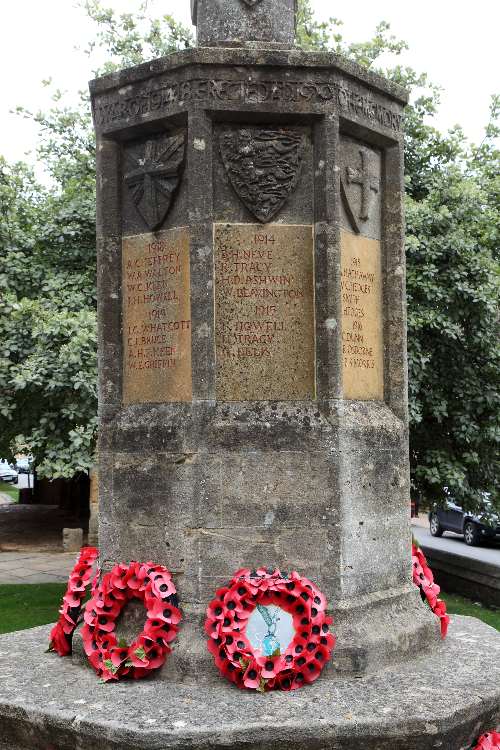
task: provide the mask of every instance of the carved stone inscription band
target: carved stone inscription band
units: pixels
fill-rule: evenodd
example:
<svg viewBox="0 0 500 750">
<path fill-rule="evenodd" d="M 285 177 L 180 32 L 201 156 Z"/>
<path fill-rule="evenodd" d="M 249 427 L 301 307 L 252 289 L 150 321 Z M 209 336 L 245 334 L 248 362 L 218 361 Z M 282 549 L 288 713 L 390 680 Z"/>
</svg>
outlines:
<svg viewBox="0 0 500 750">
<path fill-rule="evenodd" d="M 150 89 L 132 88 L 128 95 L 110 93 L 94 102 L 94 115 L 97 128 L 102 128 L 123 120 L 128 124 L 135 120 L 141 121 L 149 114 L 159 117 L 165 116 L 181 109 L 183 105 L 195 102 L 203 106 L 235 105 L 242 104 L 254 105 L 272 102 L 289 105 L 301 102 L 316 105 L 328 104 L 341 114 L 354 117 L 372 125 L 376 124 L 396 132 L 402 131 L 403 115 L 375 100 L 369 92 L 363 93 L 353 89 L 348 81 L 321 79 L 303 81 L 250 79 L 240 80 L 196 78 L 180 82 L 169 82 Z"/>
</svg>

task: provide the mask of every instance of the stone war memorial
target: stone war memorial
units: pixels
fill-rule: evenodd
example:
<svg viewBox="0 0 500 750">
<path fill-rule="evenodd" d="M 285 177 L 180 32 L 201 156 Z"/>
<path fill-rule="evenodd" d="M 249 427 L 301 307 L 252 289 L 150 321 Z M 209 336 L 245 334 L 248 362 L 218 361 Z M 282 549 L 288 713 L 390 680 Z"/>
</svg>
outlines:
<svg viewBox="0 0 500 750">
<path fill-rule="evenodd" d="M 500 636 L 475 618 L 452 617 L 448 637 L 442 641 L 438 621 L 412 582 L 409 488 L 403 190 L 403 127 L 407 94 L 400 87 L 330 52 L 305 52 L 295 46 L 295 0 L 193 0 L 197 47 L 94 80 L 90 85 L 97 142 L 97 208 L 100 393 L 99 492 L 99 551 L 103 574 L 119 563 L 152 561 L 170 570 L 182 619 L 166 665 L 146 679 L 103 683 L 87 663 L 81 625 L 75 632 L 69 659 L 46 652 L 49 627 L 0 636 L 0 749 L 5 750 L 157 750 L 199 748 L 357 750 L 464 750 L 500 720 Z M 220 675 L 222 657 L 208 647 L 204 624 L 217 593 L 243 567 L 255 576 L 280 570 L 285 594 L 293 587 L 292 570 L 318 586 L 318 608 L 327 600 L 336 644 L 318 679 L 296 690 L 241 690 Z M 298 634 L 285 605 L 273 609 L 259 605 L 242 630 L 275 657 Z M 132 601 L 123 610 L 116 628 L 123 638 L 133 639 L 145 620 L 144 604 Z M 310 620 L 304 617 L 304 665 L 307 661 Z M 330 646 L 325 623 L 319 636 Z"/>
</svg>

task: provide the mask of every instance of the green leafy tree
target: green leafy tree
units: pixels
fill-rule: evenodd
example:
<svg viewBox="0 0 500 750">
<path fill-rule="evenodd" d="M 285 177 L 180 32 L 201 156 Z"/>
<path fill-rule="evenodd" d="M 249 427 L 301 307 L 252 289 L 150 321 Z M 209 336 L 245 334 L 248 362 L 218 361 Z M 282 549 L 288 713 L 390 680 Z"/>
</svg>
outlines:
<svg viewBox="0 0 500 750">
<path fill-rule="evenodd" d="M 497 136 L 498 98 L 495 102 L 484 142 L 478 146 L 468 145 L 459 127 L 444 135 L 429 124 L 439 105 L 439 89 L 429 83 L 425 75 L 397 64 L 397 57 L 407 46 L 391 34 L 387 23 L 381 23 L 367 43 L 350 44 L 344 40 L 341 21 L 316 22 L 308 0 L 300 0 L 296 42 L 304 48 L 329 50 L 345 56 L 409 88 L 414 93 L 406 114 L 406 161 L 411 453 L 413 487 L 428 497 L 441 498 L 445 485 L 470 507 L 477 503 L 482 490 L 490 490 L 498 504 L 498 347 L 496 339 L 498 284 L 498 200 L 499 190 Z M 36 120 L 42 130 L 39 157 L 54 182 L 49 190 L 38 184 L 27 166 L 2 164 L 0 240 L 7 259 L 0 282 L 2 296 L 0 382 L 5 397 L 0 405 L 3 454 L 10 446 L 28 444 L 37 455 L 41 474 L 66 477 L 91 464 L 95 442 L 95 334 L 94 143 L 86 93 L 77 108 L 66 108 L 58 92 L 49 113 L 19 112 Z M 135 13 L 119 14 L 103 7 L 98 0 L 89 0 L 81 6 L 96 25 L 96 33 L 86 52 L 99 60 L 99 73 L 135 64 L 193 45 L 192 33 L 168 15 L 152 18 L 145 1 Z M 380 60 L 392 54 L 392 67 L 381 69 Z"/>
<path fill-rule="evenodd" d="M 37 183 L 31 171 L 21 164 L 10 167 L 2 162 L 0 189 L 0 244 L 3 261 L 0 276 L 0 374 L 1 404 L 0 454 L 6 456 L 17 450 L 31 450 L 36 457 L 39 476 L 71 476 L 91 466 L 96 426 L 96 368 L 95 249 L 93 222 L 92 189 L 79 191 L 71 181 L 60 192 L 48 191 Z"/>
<path fill-rule="evenodd" d="M 494 98 L 492 108 L 492 120 L 487 129 L 485 140 L 479 147 L 467 147 L 439 171 L 427 176 L 425 182 L 427 194 L 419 200 L 409 197 L 407 204 L 408 321 L 410 379 L 411 459 L 414 484 L 429 498 L 443 498 L 443 484 L 464 504 L 472 506 L 481 504 L 481 492 L 489 491 L 498 507 L 499 448 L 500 428 L 499 422 L 500 398 L 498 389 L 500 365 L 500 349 L 498 341 L 499 257 L 499 212 L 500 180 L 497 167 L 500 154 L 494 143 L 498 135 L 498 98 Z"/>
</svg>

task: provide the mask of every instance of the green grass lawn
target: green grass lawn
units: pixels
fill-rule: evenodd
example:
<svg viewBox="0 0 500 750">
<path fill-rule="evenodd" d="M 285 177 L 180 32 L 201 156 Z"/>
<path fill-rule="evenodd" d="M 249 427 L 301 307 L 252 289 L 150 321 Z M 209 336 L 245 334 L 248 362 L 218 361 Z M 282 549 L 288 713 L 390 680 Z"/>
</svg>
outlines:
<svg viewBox="0 0 500 750">
<path fill-rule="evenodd" d="M 449 594 L 442 592 L 441 597 L 446 601 L 448 613 L 453 614 L 473 616 L 479 619 L 500 631 L 500 609 L 494 608 L 489 608 L 455 594 Z"/>
<path fill-rule="evenodd" d="M 19 490 L 16 485 L 12 485 L 12 484 L 0 481 L 0 493 L 6 494 L 10 496 L 14 502 L 18 502 L 19 498 Z"/>
<path fill-rule="evenodd" d="M 66 588 L 66 584 L 51 583 L 43 584 L 10 584 L 0 585 L 0 633 L 10 632 L 53 622 L 58 618 L 58 610 L 60 606 L 61 600 Z"/>
<path fill-rule="evenodd" d="M 66 588 L 66 584 L 46 583 L 47 584 L 0 585 L 0 633 L 10 632 L 53 622 L 57 619 L 61 600 Z M 442 597 L 446 601 L 449 614 L 460 614 L 474 616 L 500 631 L 500 609 L 492 609 L 476 604 L 472 601 L 456 595 L 442 593 Z"/>
</svg>

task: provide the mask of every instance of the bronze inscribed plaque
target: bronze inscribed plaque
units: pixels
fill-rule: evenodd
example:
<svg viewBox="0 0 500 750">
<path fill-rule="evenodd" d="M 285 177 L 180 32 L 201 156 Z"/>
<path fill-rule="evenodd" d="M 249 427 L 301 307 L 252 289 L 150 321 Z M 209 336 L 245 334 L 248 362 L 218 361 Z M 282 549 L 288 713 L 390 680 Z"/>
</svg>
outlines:
<svg viewBox="0 0 500 750">
<path fill-rule="evenodd" d="M 303 400 L 315 398 L 315 351 L 313 261 L 313 230 L 311 225 L 214 224 L 215 285 L 216 383 L 216 399 L 231 401 L 262 400 Z"/>
<path fill-rule="evenodd" d="M 123 400 L 125 404 L 133 403 L 190 401 L 192 394 L 191 365 L 190 276 L 189 265 L 189 234 L 186 227 L 159 232 L 124 237 L 122 243 L 122 309 L 124 362 L 123 367 Z"/>
<path fill-rule="evenodd" d="M 341 234 L 341 274 L 342 320 L 343 384 L 344 399 L 383 400 L 384 395 L 383 380 L 383 330 L 382 309 L 381 242 L 343 230 Z"/>
</svg>

